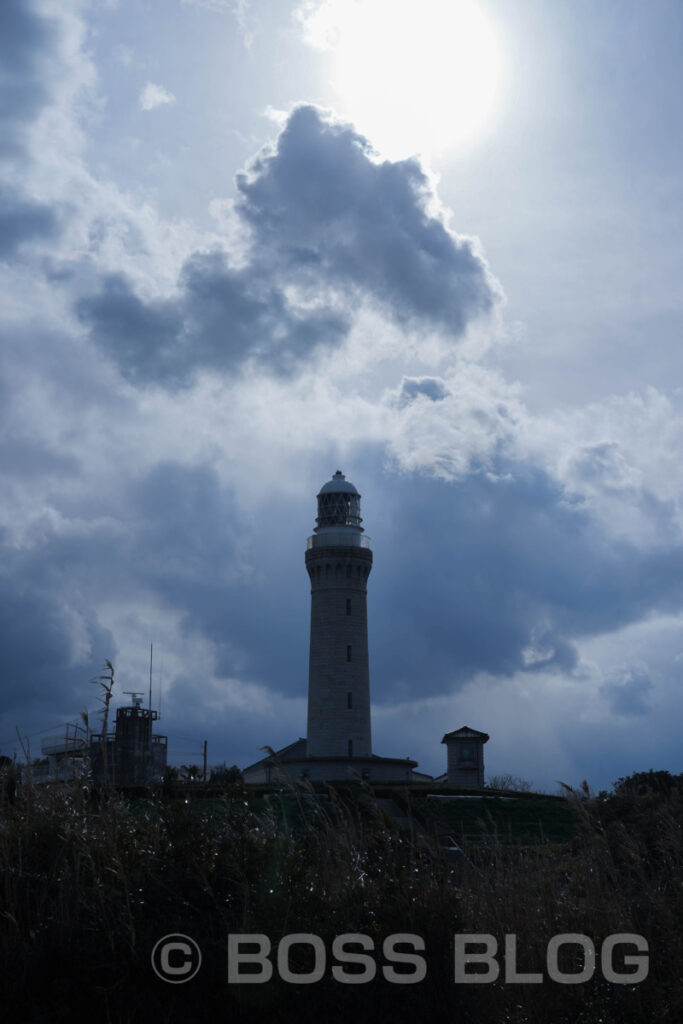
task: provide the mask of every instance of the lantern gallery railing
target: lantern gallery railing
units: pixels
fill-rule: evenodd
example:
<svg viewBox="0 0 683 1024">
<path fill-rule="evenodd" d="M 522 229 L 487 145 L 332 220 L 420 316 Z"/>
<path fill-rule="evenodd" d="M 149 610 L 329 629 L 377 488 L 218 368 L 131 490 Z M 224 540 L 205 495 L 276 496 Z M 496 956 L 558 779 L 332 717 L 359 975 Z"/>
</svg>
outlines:
<svg viewBox="0 0 683 1024">
<path fill-rule="evenodd" d="M 334 530 L 325 530 L 307 538 L 307 551 L 314 548 L 337 547 L 351 547 L 370 548 L 370 538 L 354 529 L 350 528 L 348 529 Z"/>
</svg>

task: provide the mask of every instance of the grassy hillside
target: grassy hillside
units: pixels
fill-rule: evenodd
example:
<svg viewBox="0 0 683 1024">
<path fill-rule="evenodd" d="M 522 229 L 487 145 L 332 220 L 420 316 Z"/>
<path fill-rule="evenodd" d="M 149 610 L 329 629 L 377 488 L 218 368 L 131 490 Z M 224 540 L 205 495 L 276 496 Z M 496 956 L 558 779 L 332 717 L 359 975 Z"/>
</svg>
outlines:
<svg viewBox="0 0 683 1024">
<path fill-rule="evenodd" d="M 566 801 L 537 797 L 434 801 L 425 793 L 328 790 L 324 799 L 309 788 L 247 794 L 235 786 L 208 800 L 168 794 L 132 803 L 111 793 L 94 802 L 84 789 L 22 787 L 0 807 L 0 958 L 3 974 L 3 1007 L 8 1019 L 54 1024 L 99 1016 L 112 1023 L 157 1020 L 166 1022 L 264 1021 L 335 1022 L 442 1020 L 569 1024 L 639 1024 L 646 1020 L 677 1022 L 683 1014 L 681 977 L 683 904 L 681 822 L 683 818 L 681 776 L 662 786 L 646 779 L 597 798 Z M 321 937 L 328 955 L 323 978 L 312 984 L 286 984 L 275 975 L 266 985 L 227 985 L 227 935 L 247 932 L 268 935 L 274 951 L 284 935 L 309 932 Z M 502 948 L 507 933 L 516 935 L 520 970 L 542 972 L 542 984 L 506 984 L 503 958 L 499 979 L 483 985 L 454 983 L 454 934 L 489 933 Z M 601 942 L 616 931 L 644 935 L 651 950 L 649 977 L 638 985 L 607 983 L 599 967 Z M 546 952 L 551 936 L 575 932 L 592 938 L 599 965 L 590 981 L 566 986 L 547 979 Z M 199 975 L 187 984 L 169 985 L 154 974 L 149 957 L 159 938 L 178 931 L 195 939 L 204 957 Z M 342 984 L 331 975 L 333 939 L 342 933 L 361 933 L 372 942 L 378 977 L 363 985 Z M 406 932 L 422 939 L 427 976 L 417 984 L 393 984 L 383 977 L 385 938 Z M 482 821 L 481 835 L 454 858 L 436 839 L 441 827 L 476 831 Z M 575 973 L 583 964 L 577 948 L 564 949 L 563 970 Z M 311 967 L 301 946 L 292 954 L 291 969 L 300 972 Z M 568 841 L 548 843 L 554 821 L 559 833 L 574 818 Z M 388 815 L 386 800 L 398 809 Z"/>
<path fill-rule="evenodd" d="M 420 784 L 408 787 L 401 785 L 379 785 L 372 788 L 339 784 L 335 787 L 338 794 L 365 813 L 371 813 L 379 807 L 391 821 L 432 837 L 447 845 L 454 842 L 461 846 L 494 842 L 532 845 L 567 842 L 575 834 L 577 826 L 576 810 L 572 802 L 564 798 L 528 793 L 517 794 L 467 790 L 447 786 Z M 252 811 L 259 812 L 271 806 L 283 822 L 295 827 L 304 821 L 303 807 L 317 803 L 324 809 L 329 799 L 327 787 L 320 785 L 299 791 L 298 798 L 288 786 L 250 786 L 247 794 Z M 301 795 L 306 792 L 306 805 L 302 804 Z"/>
</svg>

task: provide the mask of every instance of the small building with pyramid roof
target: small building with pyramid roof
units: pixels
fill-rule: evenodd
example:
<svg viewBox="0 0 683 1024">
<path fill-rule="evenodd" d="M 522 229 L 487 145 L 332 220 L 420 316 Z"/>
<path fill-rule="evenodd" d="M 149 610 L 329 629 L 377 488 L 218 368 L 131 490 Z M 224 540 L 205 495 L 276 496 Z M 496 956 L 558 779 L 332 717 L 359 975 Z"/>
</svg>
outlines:
<svg viewBox="0 0 683 1024">
<path fill-rule="evenodd" d="M 446 780 L 449 784 L 466 787 L 480 788 L 484 786 L 484 765 L 483 746 L 489 739 L 489 735 L 483 732 L 471 728 L 466 725 L 458 729 L 444 735 L 441 742 L 447 744 L 447 767 Z"/>
</svg>

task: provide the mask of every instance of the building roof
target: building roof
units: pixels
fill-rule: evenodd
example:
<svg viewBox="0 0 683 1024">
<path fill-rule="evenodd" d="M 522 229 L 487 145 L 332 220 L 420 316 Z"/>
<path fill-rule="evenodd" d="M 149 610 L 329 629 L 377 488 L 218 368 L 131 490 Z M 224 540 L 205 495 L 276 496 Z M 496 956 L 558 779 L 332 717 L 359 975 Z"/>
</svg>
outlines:
<svg viewBox="0 0 683 1024">
<path fill-rule="evenodd" d="M 417 767 L 418 763 L 410 758 L 387 758 L 373 753 L 366 757 L 345 758 L 339 755 L 316 757 L 311 758 L 307 757 L 307 738 L 301 738 L 277 751 L 273 751 L 269 748 L 263 748 L 269 751 L 265 757 L 243 769 L 244 773 L 261 766 L 283 764 L 294 762 L 301 764 L 318 762 L 334 762 L 341 761 L 353 768 L 354 764 L 380 762 L 406 765 L 412 768 Z"/>
<path fill-rule="evenodd" d="M 347 481 L 341 470 L 337 470 L 331 479 L 321 487 L 319 494 L 332 493 L 349 493 L 358 495 L 359 493 L 354 485 L 349 481 Z"/>
<path fill-rule="evenodd" d="M 269 752 L 265 757 L 243 769 L 245 772 L 261 765 L 272 764 L 279 762 L 285 762 L 305 758 L 307 741 L 304 737 L 299 739 L 277 751 Z"/>
<path fill-rule="evenodd" d="M 478 739 L 485 743 L 490 739 L 489 735 L 483 732 L 465 726 L 444 735 L 441 742 L 445 744 L 448 740 L 455 739 Z"/>
</svg>

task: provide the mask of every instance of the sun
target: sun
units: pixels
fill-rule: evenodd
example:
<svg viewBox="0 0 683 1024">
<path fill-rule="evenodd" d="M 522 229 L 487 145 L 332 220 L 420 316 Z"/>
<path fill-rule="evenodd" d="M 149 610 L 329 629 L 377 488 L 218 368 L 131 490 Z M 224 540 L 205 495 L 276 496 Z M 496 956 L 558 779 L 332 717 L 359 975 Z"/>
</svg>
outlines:
<svg viewBox="0 0 683 1024">
<path fill-rule="evenodd" d="M 338 112 L 352 121 L 383 155 L 395 160 L 418 152 L 429 157 L 473 144 L 490 129 L 498 100 L 501 74 L 501 48 L 494 27 L 476 0 L 324 0 L 320 3 L 306 5 L 300 15 L 307 43 L 330 54 L 331 70 L 330 80 L 336 94 Z"/>
</svg>

